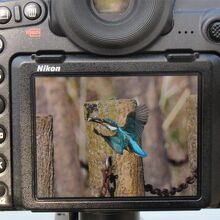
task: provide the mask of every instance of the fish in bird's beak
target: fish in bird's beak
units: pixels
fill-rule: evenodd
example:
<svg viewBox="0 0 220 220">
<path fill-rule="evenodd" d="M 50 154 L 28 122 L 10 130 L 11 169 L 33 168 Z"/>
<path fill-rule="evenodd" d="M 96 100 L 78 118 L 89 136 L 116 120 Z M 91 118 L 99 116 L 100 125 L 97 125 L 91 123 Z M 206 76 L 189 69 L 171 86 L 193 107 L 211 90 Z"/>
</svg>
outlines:
<svg viewBox="0 0 220 220">
<path fill-rule="evenodd" d="M 99 118 L 95 117 L 92 118 L 91 116 L 89 119 L 88 117 L 88 121 L 91 122 L 95 122 L 101 124 L 103 123 L 103 120 Z"/>
<path fill-rule="evenodd" d="M 95 117 L 91 118 L 88 118 L 89 123 L 90 122 L 94 122 L 99 124 L 103 126 L 109 130 L 111 131 L 115 131 L 118 129 L 116 127 L 109 125 L 108 121 L 104 120 L 106 119 L 102 119 Z"/>
</svg>

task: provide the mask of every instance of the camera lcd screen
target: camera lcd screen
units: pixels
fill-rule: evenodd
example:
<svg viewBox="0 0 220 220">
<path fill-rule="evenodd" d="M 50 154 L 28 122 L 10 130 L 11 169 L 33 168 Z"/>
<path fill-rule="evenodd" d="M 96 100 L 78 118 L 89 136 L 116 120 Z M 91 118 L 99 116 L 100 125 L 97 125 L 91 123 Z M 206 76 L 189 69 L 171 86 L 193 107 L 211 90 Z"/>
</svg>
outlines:
<svg viewBox="0 0 220 220">
<path fill-rule="evenodd" d="M 199 128 L 198 123 L 199 101 L 199 78 L 198 74 L 182 75 L 170 75 L 130 75 L 122 76 L 90 75 L 84 76 L 80 75 L 62 76 L 35 76 L 35 118 L 34 123 L 35 127 L 36 165 L 36 193 L 38 198 L 94 198 L 137 197 L 190 197 L 198 195 L 197 176 Z"/>
</svg>

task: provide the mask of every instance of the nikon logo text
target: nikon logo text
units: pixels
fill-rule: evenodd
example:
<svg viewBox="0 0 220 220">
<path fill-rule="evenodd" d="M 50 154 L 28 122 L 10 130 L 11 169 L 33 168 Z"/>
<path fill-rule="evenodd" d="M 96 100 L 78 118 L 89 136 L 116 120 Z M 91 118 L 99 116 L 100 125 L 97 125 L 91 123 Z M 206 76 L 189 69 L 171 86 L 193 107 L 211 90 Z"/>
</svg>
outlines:
<svg viewBox="0 0 220 220">
<path fill-rule="evenodd" d="M 37 70 L 37 72 L 60 72 L 61 71 L 61 67 L 57 66 L 42 65 L 38 65 Z"/>
</svg>

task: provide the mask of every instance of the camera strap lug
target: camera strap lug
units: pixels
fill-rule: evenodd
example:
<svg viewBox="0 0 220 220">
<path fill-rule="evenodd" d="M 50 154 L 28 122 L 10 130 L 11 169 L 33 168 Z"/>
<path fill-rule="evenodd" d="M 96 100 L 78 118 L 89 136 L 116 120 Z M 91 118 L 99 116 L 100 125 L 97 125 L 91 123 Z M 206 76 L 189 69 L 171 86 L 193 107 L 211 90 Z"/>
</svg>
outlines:
<svg viewBox="0 0 220 220">
<path fill-rule="evenodd" d="M 49 55 L 39 55 L 33 54 L 32 57 L 32 59 L 36 61 L 38 63 L 63 63 L 65 59 L 65 55 L 61 54 Z"/>
<path fill-rule="evenodd" d="M 167 57 L 166 55 L 168 62 L 193 62 L 197 59 L 199 58 L 200 54 L 197 52 L 193 52 L 195 53 L 171 53 L 167 54 Z"/>
</svg>

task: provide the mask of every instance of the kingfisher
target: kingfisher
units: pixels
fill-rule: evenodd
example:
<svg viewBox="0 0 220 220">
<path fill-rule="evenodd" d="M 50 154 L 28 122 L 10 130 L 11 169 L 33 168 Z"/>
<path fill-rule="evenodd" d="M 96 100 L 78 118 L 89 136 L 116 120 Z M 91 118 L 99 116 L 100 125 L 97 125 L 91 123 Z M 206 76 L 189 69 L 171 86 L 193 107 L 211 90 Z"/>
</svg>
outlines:
<svg viewBox="0 0 220 220">
<path fill-rule="evenodd" d="M 136 107 L 135 111 L 132 112 L 128 114 L 126 119 L 125 126 L 121 127 L 113 120 L 109 118 L 105 118 L 103 119 L 96 117 L 88 118 L 88 121 L 91 122 L 97 123 L 104 127 L 108 130 L 114 133 L 113 134 L 112 136 L 108 136 L 104 135 L 101 133 L 96 129 L 94 129 L 94 132 L 98 135 L 102 137 L 115 152 L 121 155 L 122 155 L 124 150 L 129 150 L 127 151 L 132 152 L 139 156 L 143 158 L 147 156 L 147 153 L 139 146 L 138 142 L 141 137 L 142 133 L 143 133 L 144 127 L 147 123 L 148 119 L 148 109 L 145 105 L 141 105 Z"/>
</svg>

